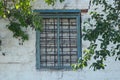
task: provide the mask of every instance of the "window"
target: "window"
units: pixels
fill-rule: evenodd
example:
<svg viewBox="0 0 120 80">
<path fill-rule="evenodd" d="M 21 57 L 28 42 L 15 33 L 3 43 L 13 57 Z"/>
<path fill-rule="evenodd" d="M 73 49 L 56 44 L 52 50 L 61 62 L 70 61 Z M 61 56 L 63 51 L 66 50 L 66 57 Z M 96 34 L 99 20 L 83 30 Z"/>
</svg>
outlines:
<svg viewBox="0 0 120 80">
<path fill-rule="evenodd" d="M 48 69 L 66 69 L 70 68 L 71 64 L 77 63 L 78 59 L 81 55 L 81 36 L 80 19 L 80 11 L 78 10 L 35 10 L 35 12 L 39 12 L 40 14 L 38 15 L 42 16 L 43 20 L 43 26 L 44 24 L 43 31 L 41 32 L 37 31 L 36 34 L 36 58 L 37 62 L 36 63 L 37 69 L 47 68 Z"/>
</svg>

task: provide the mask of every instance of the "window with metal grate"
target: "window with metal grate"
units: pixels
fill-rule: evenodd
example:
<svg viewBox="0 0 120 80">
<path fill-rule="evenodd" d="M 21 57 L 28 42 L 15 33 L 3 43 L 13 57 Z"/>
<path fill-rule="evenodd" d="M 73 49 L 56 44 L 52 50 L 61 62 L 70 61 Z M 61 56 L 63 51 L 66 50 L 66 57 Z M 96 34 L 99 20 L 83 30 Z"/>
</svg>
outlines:
<svg viewBox="0 0 120 80">
<path fill-rule="evenodd" d="M 72 64 L 77 63 L 78 60 L 81 55 L 81 28 L 80 23 L 81 25 L 80 16 L 80 10 L 35 10 L 35 12 L 39 12 L 41 17 L 43 18 L 43 31 L 39 32 L 38 30 L 36 33 L 36 63 L 37 69 L 44 69 L 42 68 L 51 69 L 70 69 Z"/>
</svg>

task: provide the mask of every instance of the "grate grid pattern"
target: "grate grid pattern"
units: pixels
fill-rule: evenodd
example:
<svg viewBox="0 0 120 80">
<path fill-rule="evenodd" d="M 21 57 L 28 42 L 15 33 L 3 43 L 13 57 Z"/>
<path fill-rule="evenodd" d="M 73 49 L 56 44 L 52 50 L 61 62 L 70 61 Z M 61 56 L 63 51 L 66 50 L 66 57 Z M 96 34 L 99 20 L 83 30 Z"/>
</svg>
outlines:
<svg viewBox="0 0 120 80">
<path fill-rule="evenodd" d="M 72 64 L 77 62 L 77 56 L 78 58 L 77 49 L 77 23 L 76 18 L 59 18 L 59 22 L 58 23 L 58 18 L 44 18 L 43 21 L 44 28 L 42 32 L 40 34 L 40 61 L 41 67 L 50 67 L 54 68 L 54 67 L 58 68 L 59 67 L 63 67 L 70 66 Z M 59 57 L 58 54 L 58 34 L 59 33 Z M 58 28 L 59 28 L 59 32 L 58 32 Z M 59 27 L 58 26 L 59 24 Z"/>
</svg>

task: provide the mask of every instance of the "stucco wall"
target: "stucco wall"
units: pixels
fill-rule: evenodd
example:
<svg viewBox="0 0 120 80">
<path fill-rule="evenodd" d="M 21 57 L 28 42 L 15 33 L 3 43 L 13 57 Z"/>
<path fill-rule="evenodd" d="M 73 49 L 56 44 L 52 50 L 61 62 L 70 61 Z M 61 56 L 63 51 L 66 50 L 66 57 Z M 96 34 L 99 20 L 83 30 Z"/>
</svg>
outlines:
<svg viewBox="0 0 120 80">
<path fill-rule="evenodd" d="M 11 32 L 4 26 L 7 24 L 6 20 L 0 20 L 0 38 L 2 41 L 2 49 L 0 52 L 0 80 L 120 80 L 120 75 L 119 77 L 120 72 L 119 68 L 120 66 L 119 62 L 115 62 L 113 58 L 108 58 L 108 61 L 106 62 L 108 65 L 105 70 L 95 71 L 95 72 L 92 70 L 88 68 L 83 69 L 85 70 L 71 71 L 73 70 L 69 71 L 59 70 L 60 71 L 54 70 L 44 70 L 40 71 L 36 70 L 36 50 L 35 46 L 36 38 L 36 34 L 34 30 L 28 29 L 29 32 L 27 33 L 31 36 L 29 36 L 29 41 L 24 42 L 24 44 L 23 45 L 19 45 L 20 41 L 19 40 L 12 37 L 12 32 Z M 36 0 L 33 4 L 33 9 L 86 9 L 88 8 L 89 0 L 66 0 L 66 1 L 62 3 L 56 2 L 58 3 L 54 6 L 48 6 L 42 1 L 44 0 Z M 86 14 L 82 14 L 82 21 L 87 20 L 85 19 L 89 16 Z M 82 45 L 84 49 L 86 47 L 88 43 L 83 41 Z M 5 55 L 5 56 L 3 55 L 4 53 Z"/>
</svg>

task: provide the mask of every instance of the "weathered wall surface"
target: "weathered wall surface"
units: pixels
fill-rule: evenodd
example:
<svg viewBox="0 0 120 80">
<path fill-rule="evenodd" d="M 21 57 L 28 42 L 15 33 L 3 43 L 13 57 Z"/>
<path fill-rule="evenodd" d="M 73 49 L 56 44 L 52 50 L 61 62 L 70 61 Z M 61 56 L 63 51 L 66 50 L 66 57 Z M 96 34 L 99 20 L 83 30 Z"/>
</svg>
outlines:
<svg viewBox="0 0 120 80">
<path fill-rule="evenodd" d="M 85 70 L 73 71 L 66 71 L 62 70 L 58 71 L 50 70 L 44 70 L 40 71 L 36 70 L 36 65 L 35 67 L 36 61 L 36 50 L 35 46 L 36 38 L 35 36 L 36 34 L 34 30 L 28 29 L 29 30 L 28 35 L 29 33 L 30 37 L 29 41 L 24 42 L 24 44 L 23 45 L 19 45 L 20 41 L 18 39 L 12 38 L 12 32 L 11 32 L 4 26 L 7 24 L 6 20 L 0 20 L 0 38 L 2 41 L 2 47 L 1 45 L 2 50 L 0 52 L 0 80 L 120 80 L 120 75 L 119 77 L 120 72 L 119 68 L 120 66 L 119 62 L 115 62 L 114 59 L 110 58 L 108 60 L 106 63 L 108 64 L 108 67 L 104 70 L 97 71 L 95 72 L 88 68 L 83 69 Z M 32 4 L 34 5 L 33 9 L 84 9 L 88 8 L 89 0 L 66 0 L 66 1 L 62 3 L 56 2 L 58 3 L 54 6 L 48 6 L 41 0 L 36 0 L 36 2 Z M 82 14 L 82 19 L 83 21 L 86 19 L 88 15 L 86 14 Z M 87 43 L 83 41 L 82 45 L 84 49 L 87 45 Z"/>
</svg>

